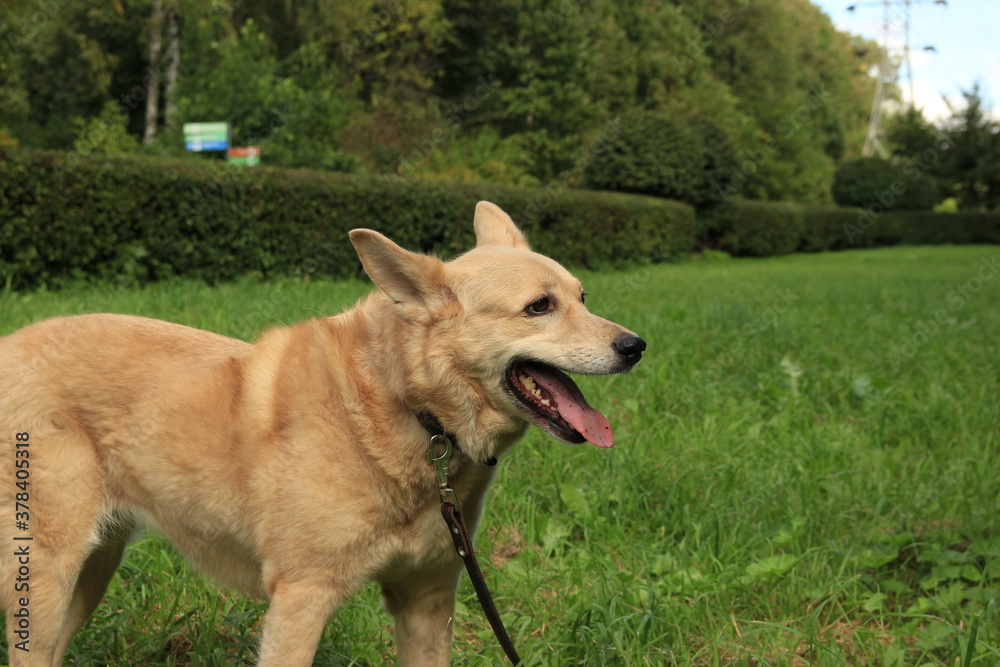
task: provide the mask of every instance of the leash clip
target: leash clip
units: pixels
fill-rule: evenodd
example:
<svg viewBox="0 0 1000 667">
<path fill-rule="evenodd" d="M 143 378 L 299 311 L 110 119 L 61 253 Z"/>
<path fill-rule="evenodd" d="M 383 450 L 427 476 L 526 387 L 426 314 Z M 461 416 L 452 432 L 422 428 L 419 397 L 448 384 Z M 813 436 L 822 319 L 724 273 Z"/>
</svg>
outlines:
<svg viewBox="0 0 1000 667">
<path fill-rule="evenodd" d="M 426 454 L 427 461 L 435 467 L 438 480 L 438 490 L 442 503 L 451 503 L 457 509 L 461 509 L 455 490 L 448 485 L 448 467 L 454 450 L 451 440 L 447 435 L 433 435 L 430 439 L 430 446 Z M 444 445 L 444 451 L 438 456 L 438 445 Z"/>
<path fill-rule="evenodd" d="M 507 632 L 476 559 L 473 547 L 473 542 L 462 516 L 457 495 L 448 482 L 448 467 L 454 450 L 452 441 L 447 435 L 440 434 L 430 437 L 430 446 L 424 458 L 434 467 L 438 478 L 438 491 L 441 501 L 441 512 L 449 529 L 456 551 L 464 563 L 488 621 L 506 655 L 514 665 L 521 665 L 521 660 Z M 444 447 L 443 452 L 438 454 L 439 445 Z"/>
</svg>

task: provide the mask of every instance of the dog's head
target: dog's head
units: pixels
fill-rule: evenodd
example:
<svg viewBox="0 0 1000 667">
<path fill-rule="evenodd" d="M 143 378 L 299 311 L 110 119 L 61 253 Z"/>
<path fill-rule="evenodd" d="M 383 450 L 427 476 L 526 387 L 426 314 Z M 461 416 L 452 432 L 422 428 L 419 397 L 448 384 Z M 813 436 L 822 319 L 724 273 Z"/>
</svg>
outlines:
<svg viewBox="0 0 1000 667">
<path fill-rule="evenodd" d="M 450 262 L 409 252 L 372 230 L 353 230 L 350 236 L 370 277 L 393 303 L 393 315 L 406 369 L 407 403 L 435 414 L 447 430 L 454 432 L 470 455 L 483 460 L 519 437 L 529 421 L 560 439 L 574 444 L 589 441 L 602 448 L 614 445 L 611 427 L 604 415 L 590 406 L 568 374 L 613 374 L 628 371 L 639 361 L 646 345 L 635 333 L 587 311 L 582 283 L 557 262 L 534 252 L 508 215 L 490 202 L 479 202 L 475 215 L 476 248 Z"/>
</svg>

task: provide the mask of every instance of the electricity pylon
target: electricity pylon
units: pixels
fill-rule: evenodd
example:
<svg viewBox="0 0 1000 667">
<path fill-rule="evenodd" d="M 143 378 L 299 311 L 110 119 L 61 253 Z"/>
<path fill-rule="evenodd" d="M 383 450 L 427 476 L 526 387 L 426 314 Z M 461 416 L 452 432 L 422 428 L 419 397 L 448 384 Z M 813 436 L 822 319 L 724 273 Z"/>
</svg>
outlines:
<svg viewBox="0 0 1000 667">
<path fill-rule="evenodd" d="M 852 13 L 859 7 L 882 5 L 883 9 L 883 30 L 880 46 L 881 54 L 877 72 L 876 85 L 866 138 L 862 153 L 863 157 L 871 157 L 876 153 L 883 159 L 888 158 L 888 153 L 880 141 L 883 110 L 889 94 L 889 84 L 897 82 L 899 65 L 890 57 L 890 44 L 892 40 L 894 25 L 902 24 L 903 61 L 906 65 L 910 107 L 914 106 L 915 102 L 912 65 L 910 55 L 910 36 L 909 31 L 911 6 L 917 4 L 933 4 L 947 6 L 947 0 L 881 0 L 881 2 L 861 3 L 850 5 L 846 8 Z M 901 10 L 901 22 L 899 13 L 893 22 L 895 9 Z M 923 50 L 934 51 L 934 46 L 924 46 Z"/>
</svg>

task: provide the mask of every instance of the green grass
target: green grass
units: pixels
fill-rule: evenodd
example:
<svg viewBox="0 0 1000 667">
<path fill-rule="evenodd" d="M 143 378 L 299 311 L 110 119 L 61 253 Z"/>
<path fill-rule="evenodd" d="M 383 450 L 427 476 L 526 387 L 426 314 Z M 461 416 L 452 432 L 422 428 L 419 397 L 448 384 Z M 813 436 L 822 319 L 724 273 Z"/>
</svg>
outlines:
<svg viewBox="0 0 1000 667">
<path fill-rule="evenodd" d="M 517 645 L 529 665 L 1000 665 L 1000 280 L 982 260 L 1000 256 L 998 247 L 903 248 L 739 261 L 705 261 L 583 276 L 592 309 L 644 335 L 650 347 L 641 365 L 629 376 L 580 379 L 591 403 L 610 415 L 619 443 L 613 450 L 564 446 L 534 430 L 501 465 L 478 540 L 481 561 Z M 157 536 L 135 543 L 107 598 L 70 650 L 76 664 L 251 664 L 265 606 L 217 588 L 195 573 Z M 158 284 L 144 289 L 0 295 L 0 334 L 46 316 L 106 310 L 144 314 L 250 339 L 264 327 L 337 311 L 370 289 L 365 283 L 242 283 L 211 288 L 191 283 Z M 392 658 L 391 625 L 371 587 L 329 622 L 316 665 L 381 665 Z M 503 658 L 466 582 L 460 592 L 454 656 L 458 665 L 499 665 Z"/>
</svg>

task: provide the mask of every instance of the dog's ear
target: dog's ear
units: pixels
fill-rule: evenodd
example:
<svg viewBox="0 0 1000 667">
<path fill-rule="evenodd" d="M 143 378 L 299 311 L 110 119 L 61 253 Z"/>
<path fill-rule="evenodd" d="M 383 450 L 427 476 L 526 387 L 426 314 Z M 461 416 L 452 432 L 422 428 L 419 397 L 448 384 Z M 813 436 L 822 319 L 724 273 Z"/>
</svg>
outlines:
<svg viewBox="0 0 1000 667">
<path fill-rule="evenodd" d="M 356 229 L 349 232 L 350 239 L 356 250 L 366 271 L 376 285 L 398 304 L 423 306 L 429 308 L 437 307 L 455 298 L 446 282 L 443 262 L 435 257 L 407 251 L 380 233 L 367 229 Z"/>
<path fill-rule="evenodd" d="M 526 249 L 530 249 L 528 242 L 522 233 L 516 226 L 508 214 L 497 206 L 488 201 L 480 201 L 476 207 L 474 219 L 474 227 L 477 240 L 477 246 L 490 245 L 498 245 Z"/>
</svg>

